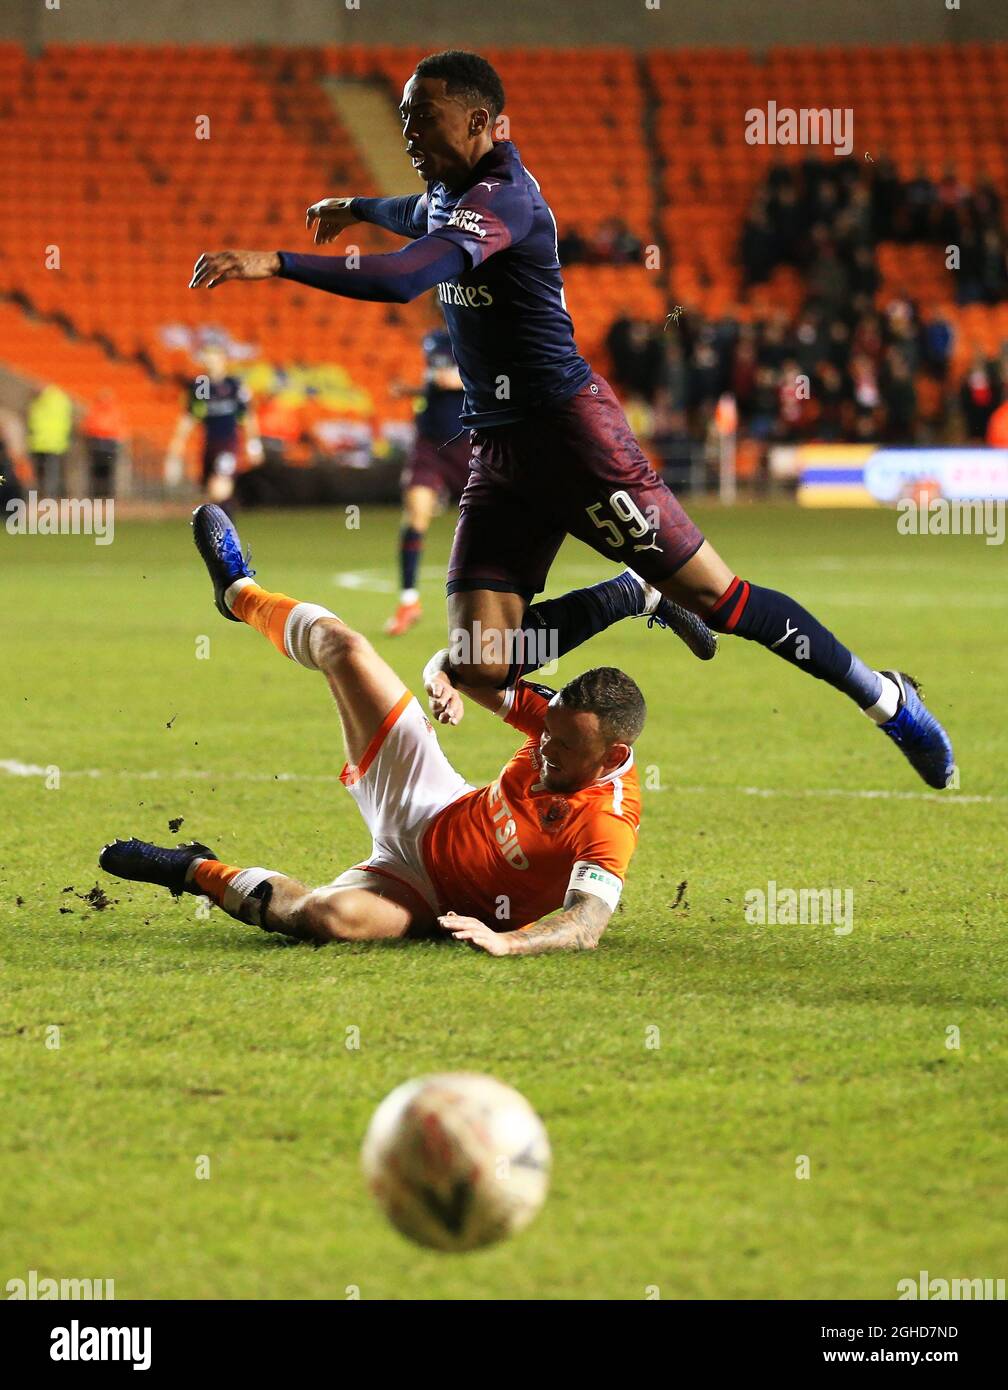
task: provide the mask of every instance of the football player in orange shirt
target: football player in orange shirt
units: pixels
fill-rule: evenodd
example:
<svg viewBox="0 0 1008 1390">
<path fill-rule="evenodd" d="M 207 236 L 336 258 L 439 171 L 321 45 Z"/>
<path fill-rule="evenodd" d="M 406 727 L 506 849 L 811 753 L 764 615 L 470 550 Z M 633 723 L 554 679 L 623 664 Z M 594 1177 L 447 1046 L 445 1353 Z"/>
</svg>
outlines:
<svg viewBox="0 0 1008 1390">
<path fill-rule="evenodd" d="M 614 668 L 595 668 L 570 681 L 558 693 L 523 680 L 508 689 L 463 691 L 527 736 L 493 784 L 474 788 L 451 766 L 417 700 L 366 639 L 327 610 L 257 586 L 232 523 L 218 506 L 204 504 L 194 515 L 195 540 L 213 579 L 217 606 L 225 617 L 252 625 L 292 660 L 325 675 L 339 712 L 347 755 L 341 776 L 374 837 L 371 856 L 323 887 L 311 888 L 275 870 L 223 865 L 205 844 L 166 849 L 137 839 L 116 840 L 101 850 L 100 867 L 123 878 L 160 884 L 173 892 L 205 895 L 239 921 L 316 943 L 430 935 L 440 930 L 493 956 L 595 947 L 618 903 L 639 827 L 640 797 L 632 746 L 645 724 L 645 701 L 634 681 Z M 461 694 L 448 678 L 448 649 L 430 660 L 423 678 L 434 716 L 441 722 L 457 724 L 462 712 Z"/>
</svg>

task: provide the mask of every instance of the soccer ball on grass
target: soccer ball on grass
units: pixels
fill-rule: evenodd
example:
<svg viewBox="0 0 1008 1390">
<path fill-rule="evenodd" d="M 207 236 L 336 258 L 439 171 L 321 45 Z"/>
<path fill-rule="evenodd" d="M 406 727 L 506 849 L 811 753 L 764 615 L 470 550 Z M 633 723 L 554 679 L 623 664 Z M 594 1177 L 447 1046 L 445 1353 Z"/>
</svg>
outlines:
<svg viewBox="0 0 1008 1390">
<path fill-rule="evenodd" d="M 413 1079 L 392 1091 L 376 1110 L 364 1140 L 361 1159 L 368 1185 L 387 1217 L 401 1233 L 421 1245 L 446 1251 L 465 1251 L 492 1244 L 526 1227 L 541 1208 L 548 1188 L 551 1153 L 544 1125 L 521 1093 L 489 1076 L 469 1073 L 449 1073 Z"/>
</svg>

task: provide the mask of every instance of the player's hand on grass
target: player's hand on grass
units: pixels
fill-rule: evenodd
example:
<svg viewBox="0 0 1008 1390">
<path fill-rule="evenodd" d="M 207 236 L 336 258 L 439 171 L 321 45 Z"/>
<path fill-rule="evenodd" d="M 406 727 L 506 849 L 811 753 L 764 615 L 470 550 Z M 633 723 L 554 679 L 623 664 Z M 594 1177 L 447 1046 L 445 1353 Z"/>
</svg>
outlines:
<svg viewBox="0 0 1008 1390">
<path fill-rule="evenodd" d="M 462 697 L 443 672 L 436 672 L 426 683 L 430 709 L 435 719 L 442 724 L 458 724 L 463 717 L 464 707 Z"/>
<path fill-rule="evenodd" d="M 278 274 L 281 266 L 279 254 L 275 252 L 229 250 L 213 253 L 203 253 L 196 263 L 189 288 L 212 288 L 229 280 L 243 280 L 250 281 L 270 278 Z"/>
<path fill-rule="evenodd" d="M 474 949 L 481 950 L 493 956 L 503 956 L 510 953 L 510 943 L 509 934 L 496 932 L 477 919 L 450 912 L 437 918 L 441 927 L 452 934 L 455 940 L 464 942 Z"/>
<path fill-rule="evenodd" d="M 306 228 L 310 231 L 314 225 L 314 243 L 318 245 L 327 244 L 335 240 L 343 230 L 359 220 L 350 210 L 352 199 L 348 197 L 335 197 L 321 200 L 308 207 L 306 214 Z"/>
</svg>

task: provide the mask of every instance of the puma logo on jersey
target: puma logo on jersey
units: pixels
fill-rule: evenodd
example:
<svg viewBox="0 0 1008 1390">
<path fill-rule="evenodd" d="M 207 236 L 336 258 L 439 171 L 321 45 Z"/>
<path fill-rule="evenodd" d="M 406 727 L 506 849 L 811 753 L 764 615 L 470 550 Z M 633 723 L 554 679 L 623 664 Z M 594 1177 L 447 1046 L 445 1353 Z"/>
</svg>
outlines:
<svg viewBox="0 0 1008 1390">
<path fill-rule="evenodd" d="M 478 236 L 482 239 L 486 234 L 485 230 L 480 225 L 483 219 L 483 215 L 468 208 L 457 208 L 452 211 L 448 220 L 448 225 Z"/>
</svg>

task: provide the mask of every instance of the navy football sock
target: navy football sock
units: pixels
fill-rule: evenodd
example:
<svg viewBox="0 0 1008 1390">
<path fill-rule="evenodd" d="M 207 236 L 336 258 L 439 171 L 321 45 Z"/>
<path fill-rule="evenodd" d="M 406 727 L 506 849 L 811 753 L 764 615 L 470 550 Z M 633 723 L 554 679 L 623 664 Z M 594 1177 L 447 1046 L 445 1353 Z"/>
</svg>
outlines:
<svg viewBox="0 0 1008 1390">
<path fill-rule="evenodd" d="M 409 526 L 403 526 L 400 536 L 400 564 L 401 586 L 403 591 L 416 589 L 416 580 L 423 547 L 423 533 Z"/>
<path fill-rule="evenodd" d="M 515 654 L 505 684 L 510 686 L 523 674 L 531 672 L 558 659 L 593 636 L 626 617 L 641 615 L 644 611 L 645 597 L 642 585 L 628 573 L 624 572 L 614 578 L 583 589 L 572 591 L 556 599 L 541 601 L 528 607 L 524 615 L 519 649 Z"/>
<path fill-rule="evenodd" d="M 846 694 L 864 710 L 874 705 L 882 692 L 881 677 L 846 648 L 804 608 L 787 595 L 735 578 L 706 619 L 710 627 L 720 632 L 734 634 L 759 643 L 787 661 Z"/>
</svg>

